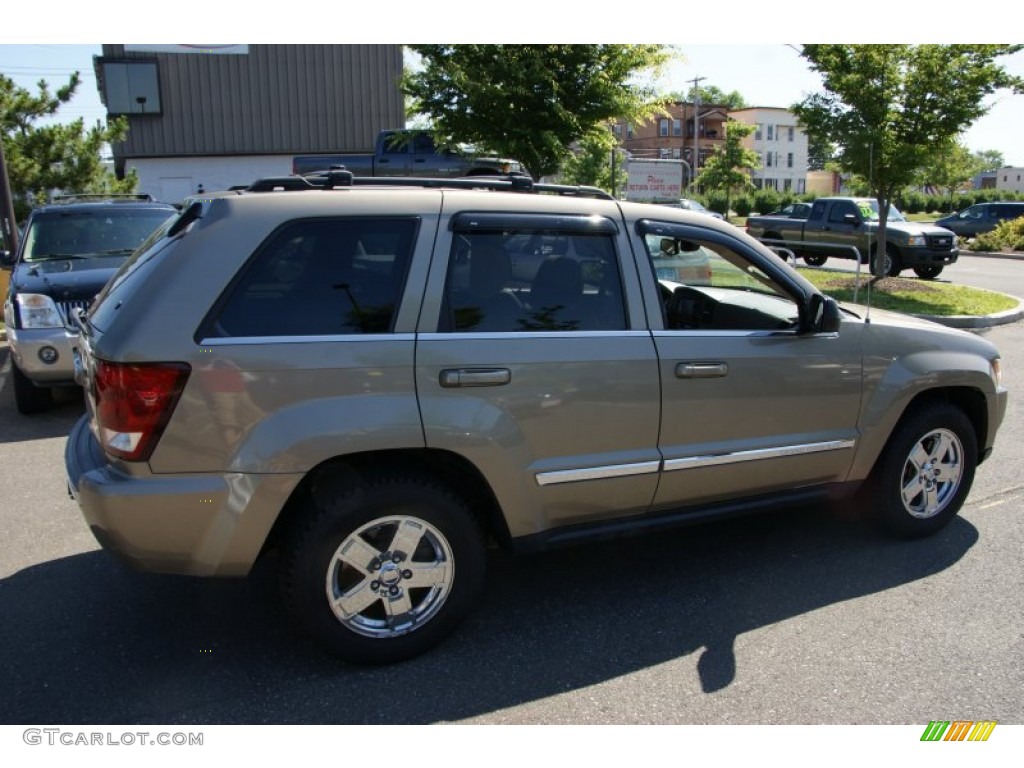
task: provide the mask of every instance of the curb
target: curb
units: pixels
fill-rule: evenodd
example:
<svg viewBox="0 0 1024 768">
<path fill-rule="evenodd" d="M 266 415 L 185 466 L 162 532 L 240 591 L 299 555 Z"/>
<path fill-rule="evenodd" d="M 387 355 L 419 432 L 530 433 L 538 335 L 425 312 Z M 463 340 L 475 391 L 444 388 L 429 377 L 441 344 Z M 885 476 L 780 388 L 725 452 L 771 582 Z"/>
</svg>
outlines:
<svg viewBox="0 0 1024 768">
<path fill-rule="evenodd" d="M 962 250 L 958 256 L 962 257 L 966 256 L 971 257 L 978 257 L 999 259 L 1024 261 L 1024 253 L 1020 252 L 974 252 Z"/>
<path fill-rule="evenodd" d="M 913 316 L 950 327 L 964 329 L 980 329 L 1013 323 L 1024 318 L 1024 301 L 1017 297 L 1006 294 L 1001 294 L 1017 300 L 1018 304 L 1017 308 L 985 316 L 938 316 L 922 314 L 917 314 Z"/>
</svg>

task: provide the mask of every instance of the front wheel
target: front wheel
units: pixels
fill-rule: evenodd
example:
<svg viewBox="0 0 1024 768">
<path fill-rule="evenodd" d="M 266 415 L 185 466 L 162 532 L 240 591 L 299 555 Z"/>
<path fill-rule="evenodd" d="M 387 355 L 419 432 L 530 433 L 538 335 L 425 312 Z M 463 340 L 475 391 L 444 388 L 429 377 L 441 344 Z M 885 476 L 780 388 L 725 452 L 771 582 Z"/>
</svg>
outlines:
<svg viewBox="0 0 1024 768">
<path fill-rule="evenodd" d="M 883 277 L 894 276 L 898 275 L 903 267 L 899 254 L 890 245 L 881 255 L 877 246 L 872 249 L 870 260 L 870 268 L 872 275 Z M 881 264 L 878 263 L 881 258 Z"/>
<path fill-rule="evenodd" d="M 282 564 L 282 586 L 289 609 L 314 638 L 336 656 L 353 663 L 378 664 L 402 661 L 423 653 L 447 637 L 475 605 L 484 583 L 485 557 L 481 534 L 465 502 L 428 478 L 388 476 L 334 492 L 327 498 L 312 493 L 303 522 L 291 535 Z"/>
<path fill-rule="evenodd" d="M 804 257 L 804 262 L 811 266 L 818 267 L 823 266 L 827 261 L 828 257 L 819 255 L 809 255 Z"/>
<path fill-rule="evenodd" d="M 931 403 L 910 414 L 898 425 L 861 494 L 861 502 L 884 530 L 904 538 L 916 538 L 932 534 L 942 528 L 958 513 L 972 485 L 977 461 L 977 437 L 972 423 L 961 410 L 947 403 Z"/>
<path fill-rule="evenodd" d="M 943 270 L 943 265 L 924 265 L 912 268 L 919 278 L 924 279 L 935 279 Z"/>
<path fill-rule="evenodd" d="M 51 388 L 38 387 L 18 368 L 17 364 L 12 363 L 12 375 L 16 409 L 20 414 L 29 415 L 44 412 L 53 406 L 53 397 Z"/>
</svg>

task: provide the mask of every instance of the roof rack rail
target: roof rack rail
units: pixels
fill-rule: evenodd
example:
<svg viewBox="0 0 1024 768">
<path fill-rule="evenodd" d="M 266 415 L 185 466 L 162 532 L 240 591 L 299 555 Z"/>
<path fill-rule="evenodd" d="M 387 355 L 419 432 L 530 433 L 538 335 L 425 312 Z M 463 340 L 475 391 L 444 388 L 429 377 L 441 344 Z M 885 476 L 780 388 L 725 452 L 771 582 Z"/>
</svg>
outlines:
<svg viewBox="0 0 1024 768">
<path fill-rule="evenodd" d="M 104 201 L 117 202 L 132 201 L 153 202 L 153 197 L 147 193 L 59 193 L 51 196 L 51 203 L 56 204 L 64 204 L 78 202 L 89 202 Z"/>
<path fill-rule="evenodd" d="M 612 195 L 596 187 L 536 183 L 528 176 L 521 174 L 471 176 L 454 178 L 404 177 L 365 177 L 357 176 L 341 167 L 334 167 L 330 170 L 301 175 L 262 178 L 254 182 L 245 190 L 250 192 L 295 191 L 360 186 L 387 186 L 456 189 L 486 189 L 494 191 L 508 191 L 528 193 L 543 193 L 567 196 L 614 200 Z"/>
</svg>

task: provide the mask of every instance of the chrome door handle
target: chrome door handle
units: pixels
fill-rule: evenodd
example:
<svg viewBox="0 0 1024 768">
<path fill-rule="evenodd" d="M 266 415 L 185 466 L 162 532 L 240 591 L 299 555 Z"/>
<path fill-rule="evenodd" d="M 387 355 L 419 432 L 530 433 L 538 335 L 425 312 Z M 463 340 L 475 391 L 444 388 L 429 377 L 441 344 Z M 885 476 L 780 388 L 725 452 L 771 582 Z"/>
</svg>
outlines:
<svg viewBox="0 0 1024 768">
<path fill-rule="evenodd" d="M 441 371 L 439 378 L 440 385 L 445 388 L 466 387 L 498 386 L 509 384 L 511 380 L 511 373 L 509 369 L 503 368 L 495 368 L 479 369 L 465 368 L 463 369 L 446 369 Z"/>
<path fill-rule="evenodd" d="M 676 364 L 675 373 L 675 377 L 682 379 L 711 378 L 723 377 L 727 375 L 729 366 L 725 363 L 694 363 L 688 362 Z"/>
</svg>

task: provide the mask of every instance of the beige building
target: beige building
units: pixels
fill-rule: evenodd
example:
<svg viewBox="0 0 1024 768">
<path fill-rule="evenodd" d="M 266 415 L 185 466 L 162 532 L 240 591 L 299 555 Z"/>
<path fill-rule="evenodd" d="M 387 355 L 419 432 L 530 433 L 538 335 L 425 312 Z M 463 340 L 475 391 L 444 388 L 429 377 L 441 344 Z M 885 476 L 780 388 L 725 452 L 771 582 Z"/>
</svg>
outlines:
<svg viewBox="0 0 1024 768">
<path fill-rule="evenodd" d="M 808 138 L 798 125 L 796 117 L 786 109 L 775 107 L 753 107 L 730 112 L 730 117 L 738 121 L 755 125 L 755 132 L 744 139 L 744 145 L 758 153 L 761 158 L 761 167 L 751 174 L 756 188 L 768 188 L 801 194 L 807 191 L 808 156 Z"/>
<path fill-rule="evenodd" d="M 995 187 L 997 190 L 1019 192 L 1024 192 L 1024 168 L 1007 166 L 996 171 Z"/>
</svg>

